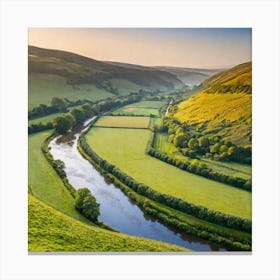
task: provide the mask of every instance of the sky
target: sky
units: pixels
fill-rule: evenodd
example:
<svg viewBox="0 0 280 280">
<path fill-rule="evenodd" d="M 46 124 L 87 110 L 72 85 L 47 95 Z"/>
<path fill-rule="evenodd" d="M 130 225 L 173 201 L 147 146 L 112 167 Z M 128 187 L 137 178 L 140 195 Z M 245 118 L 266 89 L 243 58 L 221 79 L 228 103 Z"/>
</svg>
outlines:
<svg viewBox="0 0 280 280">
<path fill-rule="evenodd" d="M 234 66 L 244 62 L 251 61 L 251 28 L 29 28 L 29 45 L 45 48 L 69 51 L 98 60 L 107 61 L 113 61 L 129 63 L 150 66 L 170 66 L 185 67 L 208 68 L 221 68 Z"/>
</svg>

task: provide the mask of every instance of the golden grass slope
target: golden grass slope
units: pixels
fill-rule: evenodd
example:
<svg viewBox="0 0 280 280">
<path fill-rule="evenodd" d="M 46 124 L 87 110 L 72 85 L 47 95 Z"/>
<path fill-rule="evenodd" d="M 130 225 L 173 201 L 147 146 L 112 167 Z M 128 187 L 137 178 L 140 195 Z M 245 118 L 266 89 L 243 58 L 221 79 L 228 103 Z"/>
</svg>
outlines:
<svg viewBox="0 0 280 280">
<path fill-rule="evenodd" d="M 242 64 L 241 64 L 234 67 L 228 70 L 218 73 L 206 80 L 202 83 L 204 87 L 205 88 L 209 88 L 213 86 L 220 85 L 252 85 L 252 64 L 251 62 L 247 62 Z"/>
<path fill-rule="evenodd" d="M 237 66 L 231 69 L 215 75 L 203 83 L 205 89 L 196 95 L 178 104 L 177 110 L 175 112 L 174 117 L 180 121 L 193 125 L 200 129 L 207 134 L 221 135 L 226 140 L 231 141 L 236 144 L 246 146 L 251 145 L 251 128 L 252 106 L 252 95 L 250 94 L 251 88 L 251 79 L 252 75 L 251 70 L 251 63 L 249 62 Z"/>
<path fill-rule="evenodd" d="M 183 102 L 178 105 L 178 111 L 175 115 L 176 118 L 183 122 L 193 123 L 210 121 L 214 123 L 219 123 L 225 120 L 232 122 L 242 119 L 250 123 L 251 119 L 251 112 L 252 108 L 251 95 L 242 93 L 232 94 L 209 94 L 202 92 L 198 94 Z"/>
</svg>

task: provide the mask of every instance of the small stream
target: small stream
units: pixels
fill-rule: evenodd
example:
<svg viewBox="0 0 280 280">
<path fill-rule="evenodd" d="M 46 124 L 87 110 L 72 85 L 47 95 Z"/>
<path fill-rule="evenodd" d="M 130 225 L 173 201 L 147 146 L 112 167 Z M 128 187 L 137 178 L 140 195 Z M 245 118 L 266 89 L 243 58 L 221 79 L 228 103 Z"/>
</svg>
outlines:
<svg viewBox="0 0 280 280">
<path fill-rule="evenodd" d="M 227 251 L 227 249 L 220 245 L 214 244 L 209 241 L 187 235 L 164 225 L 143 213 L 141 209 L 135 204 L 118 188 L 111 183 L 106 182 L 103 176 L 85 159 L 81 155 L 77 149 L 77 143 L 79 135 L 86 129 L 92 118 L 69 133 L 58 137 L 51 141 L 49 146 L 51 149 L 50 151 L 54 158 L 62 160 L 65 164 L 65 171 L 70 184 L 76 189 L 86 187 L 90 189 L 100 206 L 100 213 L 99 220 L 113 228 L 123 233 L 136 236 L 148 238 L 178 245 L 197 251 Z"/>
<path fill-rule="evenodd" d="M 167 116 L 169 112 L 170 107 L 172 104 L 174 100 L 172 98 L 171 101 L 169 103 L 165 113 L 165 116 Z"/>
</svg>

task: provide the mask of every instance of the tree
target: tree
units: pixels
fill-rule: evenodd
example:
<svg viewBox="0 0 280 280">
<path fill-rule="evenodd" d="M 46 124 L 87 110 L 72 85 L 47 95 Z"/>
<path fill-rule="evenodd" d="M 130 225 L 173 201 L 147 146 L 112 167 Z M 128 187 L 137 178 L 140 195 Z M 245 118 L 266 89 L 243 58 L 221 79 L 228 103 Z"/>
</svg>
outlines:
<svg viewBox="0 0 280 280">
<path fill-rule="evenodd" d="M 198 140 L 195 138 L 191 138 L 188 143 L 188 147 L 191 149 L 196 150 L 198 147 Z"/>
<path fill-rule="evenodd" d="M 55 127 L 56 131 L 60 133 L 64 133 L 71 129 L 74 125 L 75 124 L 75 120 L 73 116 L 69 113 L 64 115 L 58 116 L 56 117 L 54 123 L 55 123 Z"/>
<path fill-rule="evenodd" d="M 210 151 L 212 154 L 217 153 L 218 153 L 220 148 L 220 144 L 218 143 L 215 144 L 211 147 Z"/>
<path fill-rule="evenodd" d="M 84 110 L 80 108 L 75 108 L 71 110 L 70 113 L 75 119 L 76 123 L 80 123 L 81 122 L 85 119 L 86 115 Z"/>
<path fill-rule="evenodd" d="M 56 97 L 53 97 L 51 101 L 51 103 L 52 107 L 53 107 L 59 111 L 63 111 L 62 112 L 66 109 L 67 103 L 64 99 Z"/>
<path fill-rule="evenodd" d="M 174 145 L 177 147 L 183 148 L 186 147 L 187 136 L 183 133 L 179 133 L 181 134 L 176 134 L 173 141 Z"/>
<path fill-rule="evenodd" d="M 198 139 L 198 143 L 200 148 L 206 148 L 208 147 L 210 143 L 208 138 L 204 136 L 203 136 Z"/>
<path fill-rule="evenodd" d="M 99 206 L 100 206 L 96 201 L 96 200 L 88 188 L 82 188 L 77 191 L 77 195 L 75 201 L 75 207 L 80 213 L 91 221 L 94 222 L 98 221 L 98 217 L 100 214 Z"/>
<path fill-rule="evenodd" d="M 220 154 L 227 153 L 228 149 L 229 148 L 225 145 L 223 145 L 219 148 L 219 152 Z"/>
</svg>

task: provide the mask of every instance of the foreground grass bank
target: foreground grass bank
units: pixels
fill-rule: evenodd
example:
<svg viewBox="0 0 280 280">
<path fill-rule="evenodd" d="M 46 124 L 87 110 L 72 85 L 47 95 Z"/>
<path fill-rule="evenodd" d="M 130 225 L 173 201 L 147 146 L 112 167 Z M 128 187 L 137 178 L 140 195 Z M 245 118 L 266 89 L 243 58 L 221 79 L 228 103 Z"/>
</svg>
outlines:
<svg viewBox="0 0 280 280">
<path fill-rule="evenodd" d="M 96 153 L 109 162 L 115 165 L 121 170 L 138 181 L 151 187 L 158 192 L 168 194 L 182 199 L 194 204 L 204 206 L 210 209 L 242 218 L 251 219 L 251 194 L 245 191 L 186 172 L 149 156 L 145 152 L 147 144 L 151 136 L 151 132 L 149 130 L 100 128 L 94 127 L 86 134 L 86 139 L 88 143 Z"/>
<path fill-rule="evenodd" d="M 178 246 L 142 238 L 135 237 L 110 231 L 94 226 L 87 225 L 70 217 L 65 215 L 51 207 L 43 203 L 30 194 L 29 196 L 28 219 L 28 246 L 29 252 L 150 252 L 180 252 L 178 251 L 186 252 L 190 250 Z"/>
<path fill-rule="evenodd" d="M 38 133 L 32 134 L 28 136 L 28 180 L 29 190 L 33 195 L 47 204 L 64 213 L 74 218 L 84 222 L 88 222 L 85 218 L 80 215 L 75 209 L 74 204 L 74 199 L 52 167 L 50 165 L 42 152 L 41 147 L 43 141 L 51 134 L 51 130 Z"/>
</svg>

